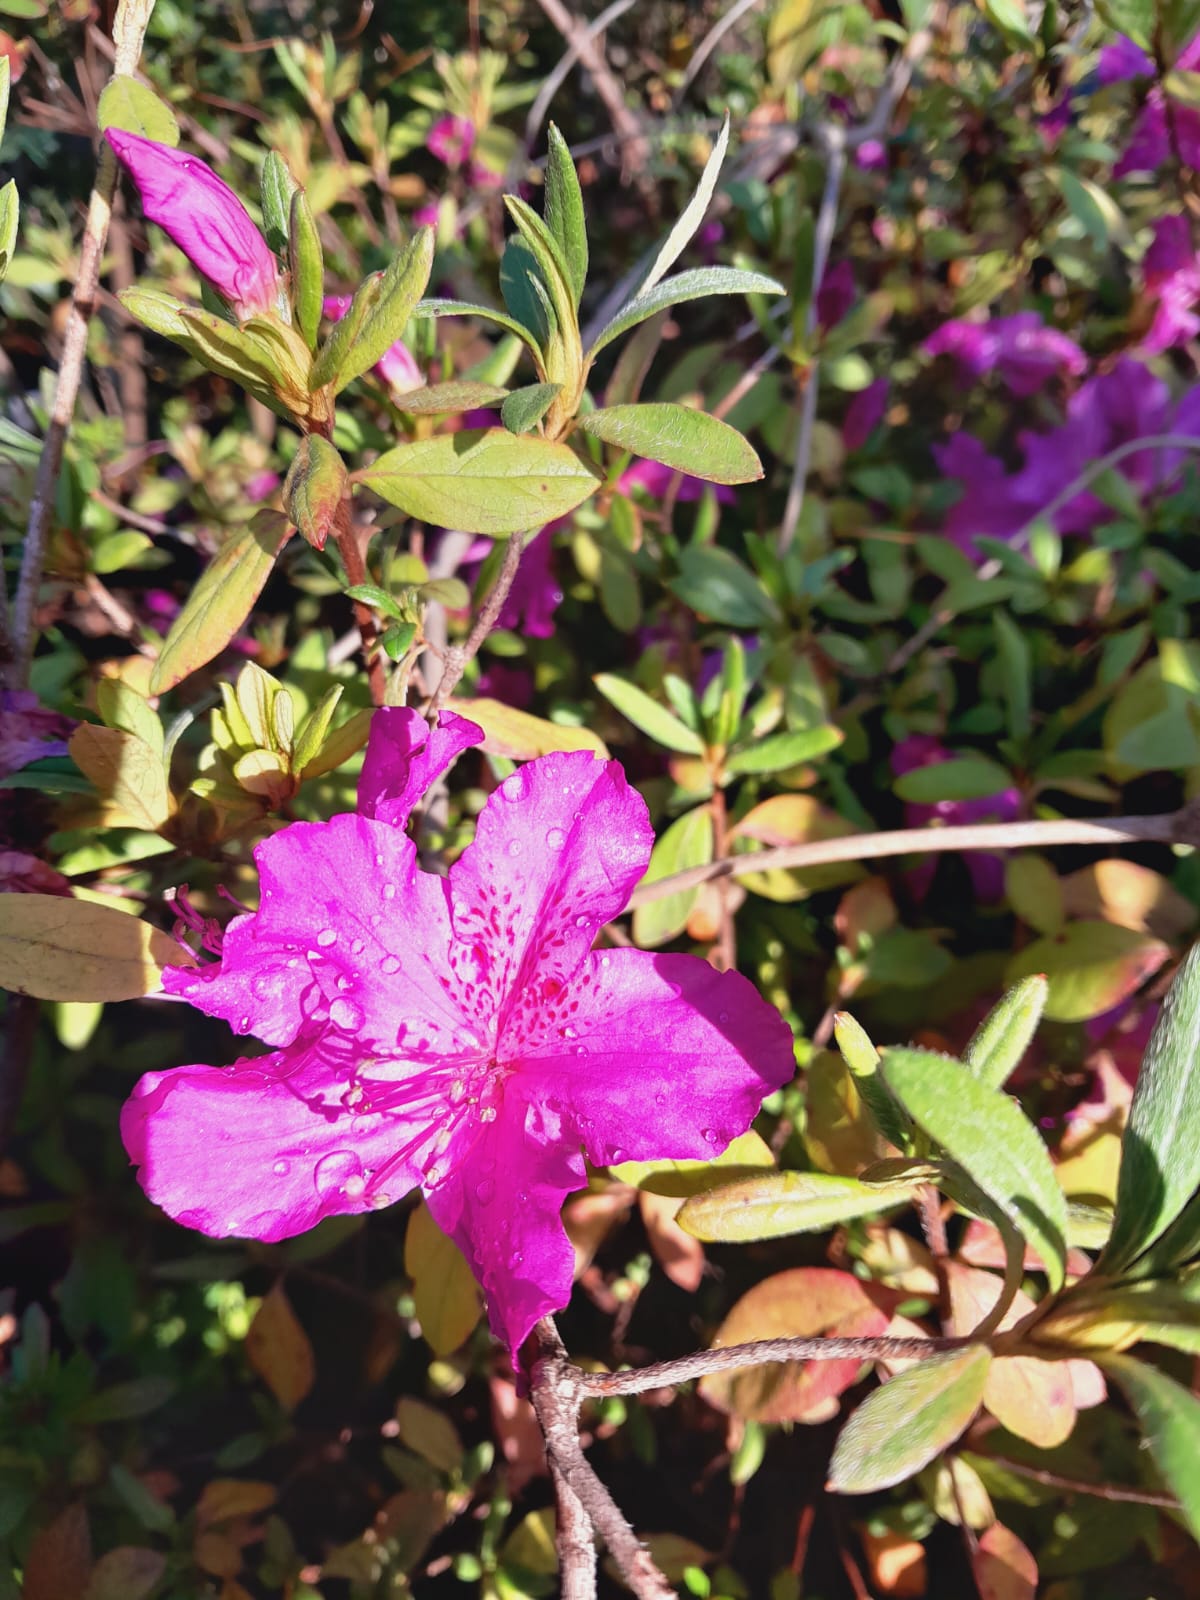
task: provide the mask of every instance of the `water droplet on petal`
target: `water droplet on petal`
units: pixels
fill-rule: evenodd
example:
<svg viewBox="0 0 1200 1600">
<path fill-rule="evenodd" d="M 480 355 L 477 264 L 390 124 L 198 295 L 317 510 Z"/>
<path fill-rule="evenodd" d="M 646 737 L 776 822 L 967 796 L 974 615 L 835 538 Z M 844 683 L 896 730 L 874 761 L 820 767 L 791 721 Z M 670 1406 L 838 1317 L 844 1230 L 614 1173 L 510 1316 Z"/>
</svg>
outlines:
<svg viewBox="0 0 1200 1600">
<path fill-rule="evenodd" d="M 482 1205 L 489 1205 L 494 1197 L 495 1187 L 493 1180 L 489 1178 L 484 1178 L 475 1185 L 475 1195 L 478 1202 Z"/>
<path fill-rule="evenodd" d="M 508 1259 L 508 1265 L 510 1270 L 514 1270 L 522 1265 L 524 1259 L 522 1251 L 514 1250 L 510 1255 Z"/>
<path fill-rule="evenodd" d="M 363 1170 L 361 1161 L 356 1153 L 350 1150 L 339 1150 L 326 1155 L 318 1162 L 314 1171 L 314 1182 L 318 1193 L 326 1196 L 345 1192 L 349 1182 L 356 1178 L 361 1179 Z"/>
<path fill-rule="evenodd" d="M 565 832 L 560 828 L 554 827 L 549 829 L 546 835 L 546 843 L 549 848 L 557 851 L 563 847 L 565 840 Z"/>
<path fill-rule="evenodd" d="M 239 1020 L 237 1026 L 237 1031 L 244 1033 L 249 1030 L 251 1022 L 251 1017 L 247 1014 L 242 1016 Z"/>
<path fill-rule="evenodd" d="M 607 1153 L 607 1160 L 610 1165 L 618 1165 L 625 1161 L 627 1157 L 627 1152 L 623 1147 L 617 1146 L 612 1146 Z"/>
<path fill-rule="evenodd" d="M 348 1198 L 359 1199 L 363 1195 L 366 1185 L 366 1178 L 362 1175 L 356 1174 L 351 1176 L 345 1181 L 344 1192 Z"/>
<path fill-rule="evenodd" d="M 720 1024 L 726 1024 L 729 1020 L 729 1013 L 724 1011 L 719 1013 L 718 1020 Z"/>
<path fill-rule="evenodd" d="M 353 1002 L 339 995 L 330 1005 L 330 1019 L 334 1025 L 347 1031 L 353 1031 L 361 1026 L 363 1019 L 361 1008 Z"/>
<path fill-rule="evenodd" d="M 401 967 L 401 963 L 399 959 L 393 955 L 389 955 L 384 957 L 380 963 L 380 971 L 387 975 L 392 975 L 398 972 Z"/>
<path fill-rule="evenodd" d="M 516 804 L 525 798 L 527 785 L 523 769 L 519 769 L 508 777 L 500 786 L 499 793 L 504 800 Z"/>
<path fill-rule="evenodd" d="M 364 941 L 360 939 L 355 939 L 350 946 L 352 955 L 357 955 L 361 954 L 365 947 Z"/>
<path fill-rule="evenodd" d="M 507 852 L 510 857 L 515 857 L 521 853 L 522 847 L 521 841 L 517 839 L 511 839 L 507 846 Z"/>
<path fill-rule="evenodd" d="M 338 931 L 332 928 L 324 928 L 317 934 L 317 944 L 323 948 L 327 948 L 333 945 L 338 940 Z"/>
<path fill-rule="evenodd" d="M 286 1160 L 280 1159 L 273 1164 L 272 1171 L 277 1176 L 285 1176 L 289 1170 L 289 1164 Z"/>
<path fill-rule="evenodd" d="M 389 883 L 385 883 L 382 887 L 381 892 L 384 899 L 389 901 L 395 898 L 397 892 L 395 884 Z"/>
<path fill-rule="evenodd" d="M 721 1142 L 720 1134 L 714 1130 L 709 1128 L 701 1129 L 702 1137 L 708 1145 L 715 1146 Z"/>
<path fill-rule="evenodd" d="M 480 1120 L 484 1123 L 492 1123 L 496 1121 L 498 1113 L 495 1107 L 489 1106 L 484 1106 L 480 1112 Z"/>
</svg>

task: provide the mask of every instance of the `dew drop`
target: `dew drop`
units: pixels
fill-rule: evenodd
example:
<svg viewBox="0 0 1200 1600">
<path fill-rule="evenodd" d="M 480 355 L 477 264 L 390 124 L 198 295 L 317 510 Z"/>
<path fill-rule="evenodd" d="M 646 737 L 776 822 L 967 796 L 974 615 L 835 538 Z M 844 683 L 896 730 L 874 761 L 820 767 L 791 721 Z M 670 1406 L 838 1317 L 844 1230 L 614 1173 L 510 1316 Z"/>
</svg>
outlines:
<svg viewBox="0 0 1200 1600">
<path fill-rule="evenodd" d="M 285 1176 L 289 1170 L 289 1164 L 286 1160 L 280 1159 L 273 1164 L 272 1171 L 277 1176 Z"/>
<path fill-rule="evenodd" d="M 489 1178 L 484 1178 L 475 1185 L 475 1197 L 481 1205 L 489 1205 L 494 1197 L 495 1187 L 493 1180 Z"/>
<path fill-rule="evenodd" d="M 344 1192 L 349 1199 L 360 1199 L 364 1192 L 366 1185 L 366 1178 L 360 1174 L 355 1174 L 346 1179 L 344 1186 Z"/>
<path fill-rule="evenodd" d="M 496 1121 L 498 1113 L 495 1107 L 488 1106 L 481 1108 L 480 1115 L 480 1120 L 484 1123 L 492 1123 Z"/>
<path fill-rule="evenodd" d="M 385 883 L 382 887 L 381 893 L 383 898 L 390 901 L 395 898 L 396 892 L 396 885 L 392 883 Z"/>
<path fill-rule="evenodd" d="M 380 971 L 387 975 L 392 975 L 398 972 L 401 967 L 401 963 L 399 959 L 392 955 L 386 955 L 379 964 Z"/>
<path fill-rule="evenodd" d="M 724 1011 L 719 1013 L 718 1020 L 720 1024 L 726 1024 L 729 1020 L 729 1013 Z"/>
<path fill-rule="evenodd" d="M 611 956 L 607 954 L 603 954 L 600 958 L 600 965 L 602 969 L 608 969 L 611 965 Z"/>
<path fill-rule="evenodd" d="M 328 1195 L 345 1192 L 350 1180 L 362 1178 L 362 1164 L 356 1153 L 350 1150 L 339 1150 L 326 1155 L 318 1162 L 314 1171 L 314 1183 L 319 1194 Z"/>
<path fill-rule="evenodd" d="M 424 1171 L 425 1181 L 428 1188 L 435 1188 L 442 1182 L 446 1171 L 435 1162 L 428 1166 Z"/>
<path fill-rule="evenodd" d="M 585 915 L 581 914 L 575 917 L 575 927 L 579 929 L 585 928 L 589 923 L 590 919 Z"/>
<path fill-rule="evenodd" d="M 361 1008 L 353 1002 L 340 996 L 334 999 L 330 1007 L 330 1019 L 334 1025 L 351 1032 L 361 1026 L 363 1019 Z"/>
<path fill-rule="evenodd" d="M 666 1107 L 667 1102 L 667 1097 L 665 1093 L 659 1092 L 654 1097 L 655 1105 L 660 1108 Z"/>
<path fill-rule="evenodd" d="M 507 852 L 510 857 L 515 857 L 521 853 L 522 847 L 521 841 L 517 839 L 511 839 L 507 846 Z"/>
<path fill-rule="evenodd" d="M 465 1095 L 466 1091 L 466 1085 L 463 1079 L 457 1078 L 451 1082 L 448 1092 L 448 1096 L 451 1102 L 456 1103 L 461 1102 Z"/>
<path fill-rule="evenodd" d="M 242 1016 L 239 1020 L 237 1027 L 237 1031 L 244 1033 L 249 1030 L 251 1022 L 251 1017 L 247 1014 Z"/>
<path fill-rule="evenodd" d="M 612 1146 L 607 1153 L 607 1160 L 610 1165 L 618 1165 L 624 1162 L 627 1157 L 627 1152 L 623 1147 L 617 1146 Z"/>
<path fill-rule="evenodd" d="M 359 939 L 355 939 L 351 945 L 351 953 L 356 956 L 361 954 L 365 948 L 365 944 L 363 940 Z"/>
<path fill-rule="evenodd" d="M 510 1270 L 514 1270 L 522 1265 L 524 1259 L 522 1251 L 514 1250 L 510 1255 L 508 1259 L 508 1265 Z"/>
<path fill-rule="evenodd" d="M 518 770 L 509 776 L 500 786 L 499 792 L 504 800 L 510 803 L 518 803 L 525 798 L 526 790 L 526 779 L 522 770 Z"/>
<path fill-rule="evenodd" d="M 702 1130 L 702 1137 L 710 1146 L 716 1146 L 721 1142 L 719 1133 L 709 1127 Z"/>
<path fill-rule="evenodd" d="M 546 833 L 546 843 L 548 847 L 554 850 L 558 850 L 563 847 L 565 840 L 565 833 L 561 828 L 553 827 Z"/>
<path fill-rule="evenodd" d="M 320 930 L 317 936 L 317 945 L 323 948 L 328 948 L 337 942 L 338 936 L 337 930 L 330 928 L 325 928 Z"/>
</svg>

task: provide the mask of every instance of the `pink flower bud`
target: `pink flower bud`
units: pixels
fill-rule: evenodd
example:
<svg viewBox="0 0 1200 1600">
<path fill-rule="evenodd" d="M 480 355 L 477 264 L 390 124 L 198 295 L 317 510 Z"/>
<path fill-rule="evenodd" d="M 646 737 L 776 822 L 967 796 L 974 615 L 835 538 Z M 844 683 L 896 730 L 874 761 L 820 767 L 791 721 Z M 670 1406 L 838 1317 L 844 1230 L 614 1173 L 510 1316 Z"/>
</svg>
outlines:
<svg viewBox="0 0 1200 1600">
<path fill-rule="evenodd" d="M 158 224 L 241 318 L 271 312 L 276 306 L 280 279 L 277 261 L 237 195 L 203 162 L 176 149 L 111 127 L 105 137 L 138 188 L 145 216 Z"/>
<path fill-rule="evenodd" d="M 402 340 L 396 340 L 385 352 L 376 364 L 374 369 L 394 395 L 401 395 L 424 386 L 425 380 L 415 359 Z M 351 295 L 327 295 L 323 302 L 323 314 L 331 320 L 339 321 L 349 309 L 352 299 Z"/>
</svg>

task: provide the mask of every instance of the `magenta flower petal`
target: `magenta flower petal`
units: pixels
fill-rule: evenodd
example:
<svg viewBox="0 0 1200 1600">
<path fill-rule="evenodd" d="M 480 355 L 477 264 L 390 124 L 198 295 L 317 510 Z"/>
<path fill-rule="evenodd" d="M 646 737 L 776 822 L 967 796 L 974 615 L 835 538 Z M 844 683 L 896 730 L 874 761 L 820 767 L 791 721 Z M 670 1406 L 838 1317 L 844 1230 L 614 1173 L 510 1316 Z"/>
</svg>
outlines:
<svg viewBox="0 0 1200 1600">
<path fill-rule="evenodd" d="M 1105 86 L 1139 77 L 1152 76 L 1155 71 L 1155 64 L 1151 57 L 1126 36 L 1121 36 L 1114 44 L 1106 46 L 1101 50 L 1097 67 L 1097 74 L 1100 84 Z"/>
<path fill-rule="evenodd" d="M 276 1241 L 309 1229 L 328 1216 L 361 1212 L 383 1204 L 380 1187 L 369 1186 L 370 1173 L 386 1169 L 387 1199 L 398 1199 L 422 1179 L 419 1168 L 394 1161 L 396 1149 L 417 1132 L 425 1107 L 418 1103 L 401 1130 L 394 1111 L 372 1114 L 348 1103 L 353 1095 L 353 1045 L 300 1046 L 223 1069 L 200 1065 L 144 1075 L 121 1112 L 121 1135 L 147 1195 L 178 1222 L 213 1237 L 240 1236 Z"/>
<path fill-rule="evenodd" d="M 890 378 L 879 377 L 853 396 L 847 409 L 842 428 L 842 438 L 845 448 L 851 451 L 861 449 L 868 441 L 874 430 L 883 419 L 886 412 L 890 393 Z"/>
<path fill-rule="evenodd" d="M 426 139 L 426 145 L 430 152 L 451 169 L 457 169 L 470 155 L 475 143 L 475 129 L 473 123 L 466 118 L 454 115 L 446 115 L 436 121 L 431 127 Z"/>
<path fill-rule="evenodd" d="M 375 711 L 358 789 L 358 809 L 361 814 L 403 829 L 416 804 L 463 750 L 482 742 L 484 733 L 477 725 L 447 711 L 441 711 L 434 729 L 412 708 L 385 708 Z"/>
<path fill-rule="evenodd" d="M 277 261 L 237 195 L 203 162 L 176 149 L 114 128 L 106 129 L 106 138 L 138 189 L 146 218 L 160 225 L 202 275 L 207 278 L 241 318 L 272 312 L 276 307 L 280 282 Z"/>
</svg>

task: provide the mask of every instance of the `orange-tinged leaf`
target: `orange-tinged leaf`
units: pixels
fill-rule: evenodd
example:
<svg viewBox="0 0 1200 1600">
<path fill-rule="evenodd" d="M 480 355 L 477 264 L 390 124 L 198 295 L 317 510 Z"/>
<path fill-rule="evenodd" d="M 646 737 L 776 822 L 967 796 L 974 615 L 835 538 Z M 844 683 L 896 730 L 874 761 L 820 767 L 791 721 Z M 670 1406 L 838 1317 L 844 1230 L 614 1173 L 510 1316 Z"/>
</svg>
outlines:
<svg viewBox="0 0 1200 1600">
<path fill-rule="evenodd" d="M 983 1407 L 1012 1433 L 1043 1449 L 1050 1449 L 1069 1438 L 1074 1428 L 1076 1413 L 1072 1375 L 1066 1362 L 1023 1356 L 996 1357 L 988 1374 L 983 1395 Z"/>
<path fill-rule="evenodd" d="M 87 1512 L 81 1503 L 72 1502 L 53 1521 L 39 1530 L 31 1541 L 25 1561 L 22 1600 L 84 1600 L 92 1570 L 91 1541 Z"/>
<path fill-rule="evenodd" d="M 639 1195 L 639 1207 L 653 1255 L 669 1279 L 687 1292 L 694 1293 L 699 1287 L 704 1275 L 706 1258 L 704 1248 L 700 1241 L 684 1231 L 674 1219 L 681 1204 L 678 1199 L 641 1191 Z"/>
<path fill-rule="evenodd" d="M 840 1270 L 824 1268 L 798 1268 L 776 1274 L 760 1282 L 736 1303 L 713 1339 L 713 1348 L 764 1338 L 834 1334 L 859 1337 L 877 1336 L 886 1329 L 892 1296 Z M 839 1360 L 780 1363 L 728 1373 L 711 1374 L 702 1379 L 699 1392 L 717 1409 L 759 1422 L 812 1421 L 835 1413 L 837 1396 L 854 1382 L 863 1363 L 856 1358 Z"/>
<path fill-rule="evenodd" d="M 750 840 L 767 847 L 845 837 L 858 831 L 854 825 L 810 796 L 799 794 L 780 794 L 759 803 L 732 830 L 734 840 Z M 745 887 L 770 899 L 787 902 L 803 899 L 814 892 L 857 880 L 863 875 L 863 868 L 851 861 L 806 868 L 801 870 L 775 869 L 749 874 L 739 873 L 739 879 Z"/>
<path fill-rule="evenodd" d="M 104 1553 L 95 1563 L 86 1592 L 86 1600 L 142 1600 L 156 1588 L 166 1568 L 166 1556 L 158 1551 L 143 1547 L 119 1546 Z"/>
<path fill-rule="evenodd" d="M 1061 883 L 1065 911 L 1073 918 L 1092 918 L 1116 924 L 1169 941 L 1179 938 L 1194 927 L 1197 919 L 1197 908 L 1163 876 L 1137 863 L 1119 858 L 1107 858 L 1085 867 L 1063 879 Z"/>
<path fill-rule="evenodd" d="M 972 1556 L 972 1567 L 981 1600 L 1033 1600 L 1037 1593 L 1038 1569 L 1033 1555 L 1015 1534 L 1000 1523 L 995 1523 L 980 1536 L 977 1549 Z"/>
<path fill-rule="evenodd" d="M 315 1381 L 316 1374 L 314 1353 L 308 1337 L 293 1311 L 282 1285 L 277 1283 L 263 1300 L 248 1331 L 245 1344 L 248 1361 L 257 1374 L 262 1378 L 285 1410 L 292 1411 L 308 1395 Z"/>
<path fill-rule="evenodd" d="M 473 1273 L 458 1248 L 437 1226 L 425 1205 L 421 1202 L 410 1216 L 405 1242 L 405 1269 L 412 1280 L 416 1312 L 424 1337 L 437 1355 L 448 1355 L 462 1344 L 477 1324 L 480 1313 L 479 1291 Z"/>
<path fill-rule="evenodd" d="M 617 1185 L 603 1191 L 584 1191 L 569 1198 L 563 1213 L 564 1227 L 574 1251 L 573 1280 L 578 1281 L 590 1265 L 602 1242 L 615 1225 L 622 1220 L 632 1208 L 635 1196 L 627 1189 Z"/>
<path fill-rule="evenodd" d="M 478 724 L 486 733 L 482 748 L 488 754 L 504 756 L 514 760 L 529 760 L 552 752 L 589 750 L 598 756 L 607 757 L 608 751 L 602 740 L 588 728 L 561 725 L 508 706 L 493 698 L 454 700 L 454 711 Z"/>
<path fill-rule="evenodd" d="M 216 1479 L 206 1485 L 197 1504 L 195 1514 L 198 1527 L 205 1528 L 237 1517 L 254 1515 L 267 1509 L 274 1504 L 278 1493 L 276 1486 L 268 1482 L 256 1480 Z"/>
<path fill-rule="evenodd" d="M 109 906 L 56 895 L 5 895 L 4 914 L 0 922 L 0 986 L 45 1000 L 105 1002 L 139 997 L 159 989 L 164 965 L 196 966 L 193 954 L 164 933 L 136 917 Z"/>
<path fill-rule="evenodd" d="M 1008 965 L 1008 982 L 1042 972 L 1050 980 L 1044 1016 L 1049 1020 L 1066 1022 L 1085 1021 L 1115 1007 L 1163 965 L 1171 954 L 1169 945 L 1133 930 L 1103 921 L 1080 921 L 1066 925 L 1058 935 L 1033 941 Z"/>
<path fill-rule="evenodd" d="M 82 772 L 95 784 L 103 805 L 103 821 L 109 825 L 131 825 L 149 832 L 157 831 L 172 814 L 174 803 L 168 788 L 162 755 L 134 733 L 83 722 L 69 739 L 69 753 Z"/>
<path fill-rule="evenodd" d="M 872 1580 L 872 1587 L 893 1600 L 919 1600 L 926 1594 L 927 1564 L 923 1545 L 905 1534 L 893 1531 L 877 1534 L 864 1529 L 862 1538 L 868 1570 Z"/>
</svg>

